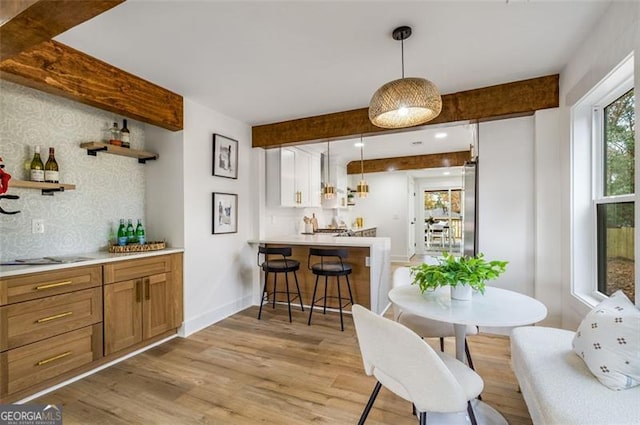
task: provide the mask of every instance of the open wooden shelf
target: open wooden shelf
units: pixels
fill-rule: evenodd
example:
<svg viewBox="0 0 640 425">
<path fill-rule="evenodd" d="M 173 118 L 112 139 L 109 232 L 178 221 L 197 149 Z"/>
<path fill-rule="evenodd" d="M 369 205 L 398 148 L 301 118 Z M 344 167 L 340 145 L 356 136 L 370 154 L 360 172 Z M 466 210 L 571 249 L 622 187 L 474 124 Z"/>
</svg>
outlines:
<svg viewBox="0 0 640 425">
<path fill-rule="evenodd" d="M 128 157 L 137 158 L 139 163 L 144 164 L 148 160 L 155 160 L 159 158 L 159 154 L 155 153 L 125 148 L 101 142 L 87 142 L 81 144 L 80 147 L 87 150 L 88 155 L 96 156 L 98 152 L 103 152 Z"/>
<path fill-rule="evenodd" d="M 73 184 L 57 183 L 53 183 L 39 182 L 19 180 L 15 179 L 11 179 L 9 183 L 10 188 L 40 189 L 43 195 L 53 195 L 54 192 L 61 192 L 69 190 L 75 190 L 76 186 Z"/>
</svg>

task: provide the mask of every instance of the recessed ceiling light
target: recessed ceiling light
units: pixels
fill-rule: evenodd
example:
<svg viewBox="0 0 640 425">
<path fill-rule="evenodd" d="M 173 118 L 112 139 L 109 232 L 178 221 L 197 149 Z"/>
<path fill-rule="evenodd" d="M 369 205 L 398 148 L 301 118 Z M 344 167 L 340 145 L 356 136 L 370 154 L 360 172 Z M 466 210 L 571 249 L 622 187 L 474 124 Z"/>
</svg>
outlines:
<svg viewBox="0 0 640 425">
<path fill-rule="evenodd" d="M 353 146 L 360 148 L 358 147 L 363 147 L 364 145 L 365 144 L 361 142 L 357 142 L 353 144 L 355 145 Z"/>
<path fill-rule="evenodd" d="M 443 175 L 449 175 L 452 173 L 449 171 L 445 171 L 444 170 Z"/>
<path fill-rule="evenodd" d="M 438 139 L 446 138 L 447 137 L 447 133 L 443 132 L 440 132 L 435 134 L 435 138 Z"/>
<path fill-rule="evenodd" d="M 421 141 L 416 141 L 412 142 L 412 145 L 421 145 L 424 143 Z"/>
</svg>

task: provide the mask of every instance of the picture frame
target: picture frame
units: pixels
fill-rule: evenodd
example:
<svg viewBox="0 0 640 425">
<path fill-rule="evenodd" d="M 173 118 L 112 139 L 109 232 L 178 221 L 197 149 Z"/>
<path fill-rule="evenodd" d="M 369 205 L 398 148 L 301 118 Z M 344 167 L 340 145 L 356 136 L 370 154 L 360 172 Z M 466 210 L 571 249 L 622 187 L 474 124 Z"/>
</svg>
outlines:
<svg viewBox="0 0 640 425">
<path fill-rule="evenodd" d="M 214 192 L 212 194 L 212 234 L 220 234 L 237 233 L 238 225 L 237 221 L 238 213 L 238 198 L 237 194 Z"/>
<path fill-rule="evenodd" d="M 214 133 L 213 138 L 212 161 L 213 167 L 212 175 L 226 178 L 237 179 L 238 173 L 238 141 L 219 134 Z"/>
</svg>

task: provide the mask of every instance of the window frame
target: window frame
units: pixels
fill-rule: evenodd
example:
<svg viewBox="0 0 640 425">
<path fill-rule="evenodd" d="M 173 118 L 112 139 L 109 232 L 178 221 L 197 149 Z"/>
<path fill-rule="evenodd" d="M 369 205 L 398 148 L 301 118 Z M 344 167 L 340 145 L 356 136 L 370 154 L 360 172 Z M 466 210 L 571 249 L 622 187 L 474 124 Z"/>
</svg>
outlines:
<svg viewBox="0 0 640 425">
<path fill-rule="evenodd" d="M 598 291 L 598 235 L 597 208 L 599 204 L 626 202 L 633 202 L 635 210 L 638 206 L 636 191 L 640 164 L 638 160 L 638 150 L 636 148 L 634 170 L 634 194 L 604 196 L 604 156 L 605 150 L 604 119 L 604 109 L 634 87 L 634 58 L 632 53 L 626 58 L 586 95 L 571 108 L 571 206 L 570 210 L 571 234 L 570 250 L 571 286 L 571 295 L 588 306 L 593 306 L 608 297 L 604 294 Z M 638 287 L 638 275 L 636 266 L 636 275 L 634 284 Z M 635 235 L 636 243 L 640 242 L 636 228 Z M 586 180 L 589 185 L 588 191 L 584 186 Z"/>
</svg>

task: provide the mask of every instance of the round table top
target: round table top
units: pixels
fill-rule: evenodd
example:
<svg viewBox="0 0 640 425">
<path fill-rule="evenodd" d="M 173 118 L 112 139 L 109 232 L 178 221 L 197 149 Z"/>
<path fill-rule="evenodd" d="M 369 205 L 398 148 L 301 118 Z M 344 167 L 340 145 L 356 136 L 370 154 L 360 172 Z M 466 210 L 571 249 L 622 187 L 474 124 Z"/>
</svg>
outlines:
<svg viewBox="0 0 640 425">
<path fill-rule="evenodd" d="M 450 287 L 444 287 L 432 292 L 421 293 L 417 285 L 395 287 L 388 295 L 390 301 L 404 311 L 426 318 L 449 323 L 493 327 L 506 327 L 532 324 L 544 319 L 547 314 L 547 308 L 538 300 L 516 292 L 494 287 L 486 287 L 485 294 L 474 293 L 472 301 L 460 301 L 450 299 Z"/>
</svg>

